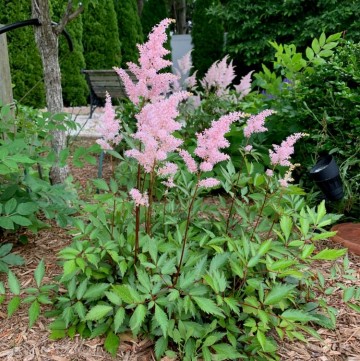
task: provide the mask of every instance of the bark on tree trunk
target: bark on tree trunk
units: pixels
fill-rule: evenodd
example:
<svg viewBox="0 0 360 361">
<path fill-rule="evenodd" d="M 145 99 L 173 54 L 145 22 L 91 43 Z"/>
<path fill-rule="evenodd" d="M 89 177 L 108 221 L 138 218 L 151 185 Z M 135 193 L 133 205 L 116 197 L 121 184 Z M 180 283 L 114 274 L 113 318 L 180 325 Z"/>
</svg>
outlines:
<svg viewBox="0 0 360 361">
<path fill-rule="evenodd" d="M 187 29 L 186 18 L 186 0 L 175 0 L 174 3 L 175 14 L 176 20 L 176 26 L 177 34 L 185 34 Z"/>
<path fill-rule="evenodd" d="M 42 25 L 35 27 L 35 38 L 41 57 L 43 66 L 47 108 L 50 113 L 59 113 L 63 111 L 63 103 L 61 83 L 61 76 L 58 55 L 58 36 L 55 32 L 51 22 L 49 4 L 49 0 L 32 0 L 32 18 L 38 18 Z M 69 172 L 67 166 L 60 168 L 59 159 L 60 152 L 66 147 L 66 135 L 64 131 L 57 130 L 52 132 L 52 147 L 56 155 L 56 161 L 51 170 L 50 177 L 52 183 L 63 183 Z"/>
<path fill-rule="evenodd" d="M 142 12 L 144 3 L 144 0 L 137 0 L 137 4 L 138 12 L 139 17 L 141 17 Z"/>
</svg>

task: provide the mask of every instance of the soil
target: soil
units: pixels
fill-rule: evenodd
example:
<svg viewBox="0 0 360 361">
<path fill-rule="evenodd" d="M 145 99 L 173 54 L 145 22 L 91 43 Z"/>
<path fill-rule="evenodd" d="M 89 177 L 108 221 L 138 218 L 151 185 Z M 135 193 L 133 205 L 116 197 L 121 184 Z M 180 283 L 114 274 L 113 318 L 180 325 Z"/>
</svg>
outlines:
<svg viewBox="0 0 360 361">
<path fill-rule="evenodd" d="M 153 343 L 149 340 L 136 340 L 129 334 L 121 335 L 121 343 L 116 358 L 113 358 L 103 350 L 103 338 L 83 339 L 77 336 L 55 341 L 49 339 L 48 325 L 51 320 L 41 316 L 33 328 L 28 329 L 28 318 L 26 306 L 22 306 L 13 317 L 7 319 L 6 302 L 0 306 L 0 361 L 111 361 L 115 360 L 140 361 L 155 360 L 153 349 Z M 301 361 L 305 360 L 330 361 L 360 361 L 360 314 L 347 307 L 342 301 L 342 291 L 338 286 L 329 298 L 329 303 L 338 309 L 337 327 L 335 330 L 317 329 L 323 340 L 319 341 L 309 336 L 307 343 L 285 341 L 280 343 L 279 354 L 282 360 Z M 67 231 L 52 224 L 50 228 L 42 230 L 37 235 L 27 234 L 29 241 L 26 245 L 15 244 L 14 252 L 23 256 L 26 261 L 24 266 L 14 268 L 13 270 L 20 280 L 22 287 L 27 287 L 34 283 L 32 274 L 41 258 L 45 260 L 46 268 L 46 276 L 49 280 L 61 272 L 56 256 L 59 250 L 71 243 L 71 238 Z M 84 189 L 86 182 L 97 174 L 97 166 L 88 165 L 81 169 L 72 167 L 72 173 L 80 188 Z M 340 275 L 337 281 L 344 283 L 350 286 L 360 286 L 360 256 L 350 255 L 351 266 L 354 270 L 355 281 L 346 279 Z M 104 177 L 108 178 L 111 171 L 110 160 L 105 157 L 104 166 Z M 318 269 L 325 275 L 332 265 L 322 263 Z M 9 242 L 12 238 L 0 239 L 0 242 Z M 5 280 L 4 275 L 0 274 L 0 282 Z M 334 243 L 329 245 L 337 247 Z M 87 142 L 93 141 L 88 138 Z"/>
</svg>

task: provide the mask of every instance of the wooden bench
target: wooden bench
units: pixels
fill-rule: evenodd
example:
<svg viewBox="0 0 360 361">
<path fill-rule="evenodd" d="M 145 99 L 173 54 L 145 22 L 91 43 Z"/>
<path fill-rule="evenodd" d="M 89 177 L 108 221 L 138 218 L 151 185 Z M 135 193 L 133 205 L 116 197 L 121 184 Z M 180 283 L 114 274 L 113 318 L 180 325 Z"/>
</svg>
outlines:
<svg viewBox="0 0 360 361">
<path fill-rule="evenodd" d="M 103 105 L 103 101 L 106 96 L 107 91 L 113 99 L 119 99 L 128 98 L 122 81 L 115 71 L 116 70 L 110 69 L 112 70 L 82 70 L 82 72 L 85 76 L 90 89 L 90 119 L 94 111 L 98 106 Z"/>
</svg>

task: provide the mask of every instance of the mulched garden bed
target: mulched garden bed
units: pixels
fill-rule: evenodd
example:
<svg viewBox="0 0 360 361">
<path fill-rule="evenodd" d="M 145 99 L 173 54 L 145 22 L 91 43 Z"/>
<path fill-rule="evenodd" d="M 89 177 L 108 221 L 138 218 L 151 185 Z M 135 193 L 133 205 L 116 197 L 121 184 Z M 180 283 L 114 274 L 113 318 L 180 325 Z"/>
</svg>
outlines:
<svg viewBox="0 0 360 361">
<path fill-rule="evenodd" d="M 11 318 L 7 318 L 6 303 L 0 306 L 0 361 L 107 361 L 113 360 L 134 361 L 140 361 L 155 360 L 152 347 L 153 343 L 149 340 L 136 340 L 129 334 L 122 335 L 119 350 L 116 359 L 112 357 L 102 349 L 103 339 L 99 338 L 89 339 L 82 339 L 77 336 L 72 340 L 68 338 L 55 341 L 49 339 L 48 325 L 51 321 L 41 316 L 32 329 L 28 329 L 28 318 L 26 306 L 22 306 L 20 310 Z M 360 361 L 360 315 L 346 306 L 342 302 L 342 289 L 337 289 L 335 293 L 329 297 L 330 304 L 339 310 L 337 326 L 336 330 L 321 329 L 317 330 L 324 340 L 321 342 L 309 336 L 307 344 L 287 341 L 280 344 L 279 354 L 282 360 L 288 360 L 301 361 L 305 360 L 322 361 Z M 56 257 L 57 252 L 71 243 L 71 238 L 65 230 L 51 224 L 50 228 L 42 230 L 37 235 L 27 234 L 30 243 L 23 245 L 14 245 L 14 252 L 23 256 L 26 261 L 24 266 L 12 269 L 20 280 L 22 287 L 27 287 L 33 283 L 33 273 L 39 261 L 44 258 L 46 266 L 46 276 L 48 280 L 52 278 L 61 272 Z M 95 177 L 97 173 L 97 166 L 87 165 L 81 169 L 72 167 L 72 172 L 75 181 L 84 189 L 88 180 Z M 351 266 L 355 271 L 356 281 L 350 281 L 339 276 L 338 282 L 360 287 L 360 257 L 350 255 Z M 105 158 L 103 171 L 105 179 L 109 177 L 111 173 L 110 159 Z M 332 265 L 322 262 L 318 269 L 325 273 Z M 12 240 L 4 236 L 0 243 Z M 88 139 L 81 144 L 88 143 L 94 141 Z M 5 281 L 4 275 L 0 275 L 0 280 Z"/>
</svg>

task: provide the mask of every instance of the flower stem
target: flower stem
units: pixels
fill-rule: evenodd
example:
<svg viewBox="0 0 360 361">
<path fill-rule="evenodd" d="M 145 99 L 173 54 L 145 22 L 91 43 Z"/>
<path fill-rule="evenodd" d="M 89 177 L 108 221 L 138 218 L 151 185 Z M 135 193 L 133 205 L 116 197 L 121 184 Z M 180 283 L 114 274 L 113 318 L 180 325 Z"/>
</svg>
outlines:
<svg viewBox="0 0 360 361">
<path fill-rule="evenodd" d="M 138 253 L 139 249 L 139 240 L 140 220 L 140 208 L 141 207 L 137 206 L 135 208 L 135 217 L 136 221 L 135 230 L 135 241 L 134 260 L 134 265 L 136 264 L 137 260 Z M 139 163 L 138 167 L 137 176 L 137 185 L 138 189 L 140 187 L 141 179 L 141 167 Z"/>
</svg>

